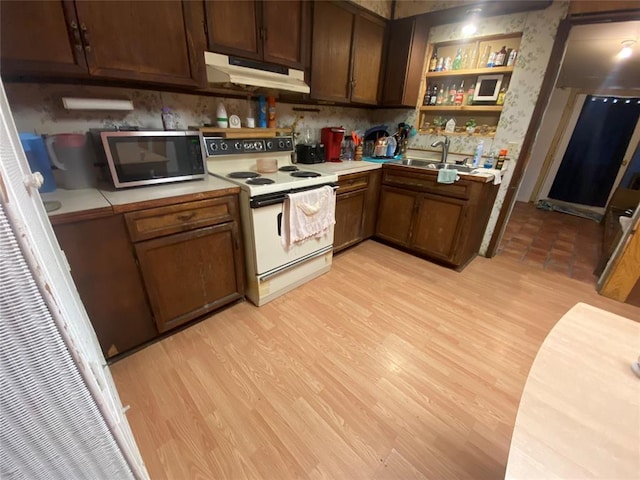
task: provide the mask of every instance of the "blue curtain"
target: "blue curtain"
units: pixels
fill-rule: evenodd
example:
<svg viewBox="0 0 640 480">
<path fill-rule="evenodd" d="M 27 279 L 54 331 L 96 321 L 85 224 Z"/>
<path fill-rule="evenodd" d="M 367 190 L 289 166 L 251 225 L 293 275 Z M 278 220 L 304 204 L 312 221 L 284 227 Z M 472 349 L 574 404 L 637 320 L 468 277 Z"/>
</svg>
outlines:
<svg viewBox="0 0 640 480">
<path fill-rule="evenodd" d="M 640 114 L 640 98 L 626 98 L 587 96 L 586 100 L 567 148 L 549 194 L 550 198 L 568 202 L 591 206 L 604 207 L 613 185 Z"/>
</svg>

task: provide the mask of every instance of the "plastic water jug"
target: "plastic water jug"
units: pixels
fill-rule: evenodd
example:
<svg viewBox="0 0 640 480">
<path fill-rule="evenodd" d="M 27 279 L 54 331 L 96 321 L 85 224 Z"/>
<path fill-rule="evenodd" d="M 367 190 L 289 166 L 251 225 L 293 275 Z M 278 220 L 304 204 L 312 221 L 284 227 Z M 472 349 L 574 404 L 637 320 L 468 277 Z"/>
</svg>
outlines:
<svg viewBox="0 0 640 480">
<path fill-rule="evenodd" d="M 56 190 L 56 183 L 51 168 L 50 160 L 42 136 L 31 133 L 20 133 L 19 136 L 29 164 L 32 172 L 40 172 L 44 179 L 44 183 L 38 190 L 43 193 L 52 192 Z"/>
<path fill-rule="evenodd" d="M 46 140 L 46 144 L 52 164 L 62 171 L 62 182 L 65 189 L 76 189 L 91 188 L 96 185 L 96 172 L 93 165 L 94 161 L 94 156 L 87 144 L 87 137 L 83 134 L 59 134 L 48 136 Z"/>
</svg>

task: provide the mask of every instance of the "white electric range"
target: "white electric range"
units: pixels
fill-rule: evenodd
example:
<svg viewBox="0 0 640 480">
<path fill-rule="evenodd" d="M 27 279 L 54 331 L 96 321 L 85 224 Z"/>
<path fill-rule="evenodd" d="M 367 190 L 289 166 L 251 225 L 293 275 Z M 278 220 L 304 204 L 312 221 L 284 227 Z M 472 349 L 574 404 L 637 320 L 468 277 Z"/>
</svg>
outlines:
<svg viewBox="0 0 640 480">
<path fill-rule="evenodd" d="M 207 155 L 207 170 L 211 174 L 240 185 L 240 206 L 243 230 L 245 252 L 247 297 L 255 304 L 259 306 L 328 271 L 331 267 L 333 247 L 333 226 L 322 236 L 311 238 L 296 244 L 287 249 L 281 240 L 281 226 L 283 207 L 287 194 L 317 188 L 325 185 L 336 186 L 337 175 L 317 172 L 305 165 L 292 164 L 291 157 L 294 146 L 291 137 L 260 138 L 256 139 L 227 139 L 219 137 L 203 136 Z M 258 173 L 258 159 L 277 164 L 278 171 L 271 173 Z"/>
</svg>

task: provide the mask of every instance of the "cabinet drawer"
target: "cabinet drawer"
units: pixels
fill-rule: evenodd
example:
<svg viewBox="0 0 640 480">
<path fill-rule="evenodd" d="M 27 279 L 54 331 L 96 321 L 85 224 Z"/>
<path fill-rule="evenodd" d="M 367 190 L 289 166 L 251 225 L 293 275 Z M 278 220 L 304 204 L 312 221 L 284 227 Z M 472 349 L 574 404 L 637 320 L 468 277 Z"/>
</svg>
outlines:
<svg viewBox="0 0 640 480">
<path fill-rule="evenodd" d="M 368 171 L 364 173 L 358 173 L 346 175 L 339 177 L 338 182 L 338 186 L 337 195 L 346 193 L 357 190 L 366 189 L 369 183 L 369 176 Z"/>
<path fill-rule="evenodd" d="M 169 206 L 142 210 L 125 214 L 127 225 L 132 241 L 136 242 L 188 230 L 226 222 L 233 220 L 237 210 L 236 197 L 222 197 L 220 198 L 204 200 Z"/>
<path fill-rule="evenodd" d="M 460 180 L 452 184 L 445 184 L 437 183 L 437 175 L 422 175 L 408 172 L 406 173 L 393 171 L 384 172 L 383 183 L 387 185 L 391 185 L 450 197 L 464 199 L 469 199 L 472 185 L 470 181 Z"/>
</svg>

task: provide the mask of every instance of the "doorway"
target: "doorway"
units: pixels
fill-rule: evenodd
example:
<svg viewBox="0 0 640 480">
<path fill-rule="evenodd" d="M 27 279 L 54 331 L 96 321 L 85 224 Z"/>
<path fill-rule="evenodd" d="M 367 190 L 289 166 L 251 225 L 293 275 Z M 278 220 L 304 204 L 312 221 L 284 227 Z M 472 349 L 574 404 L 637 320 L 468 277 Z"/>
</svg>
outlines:
<svg viewBox="0 0 640 480">
<path fill-rule="evenodd" d="M 640 139 L 640 99 L 614 96 L 587 95 L 583 94 L 577 96 L 570 116 L 564 126 L 564 131 L 556 145 L 555 152 L 549 152 L 554 159 L 549 167 L 544 181 L 535 198 L 536 201 L 546 201 L 577 212 L 590 211 L 602 215 L 613 192 L 622 178 Z"/>
</svg>

